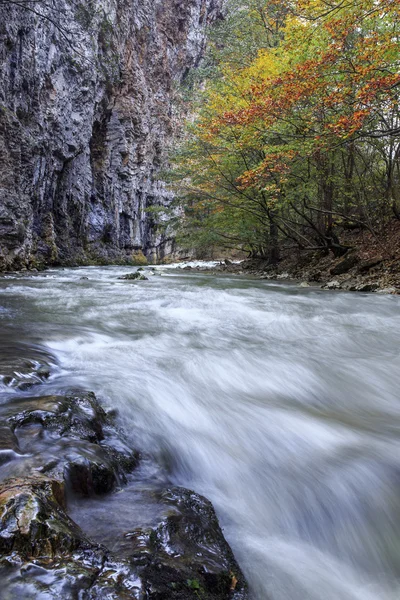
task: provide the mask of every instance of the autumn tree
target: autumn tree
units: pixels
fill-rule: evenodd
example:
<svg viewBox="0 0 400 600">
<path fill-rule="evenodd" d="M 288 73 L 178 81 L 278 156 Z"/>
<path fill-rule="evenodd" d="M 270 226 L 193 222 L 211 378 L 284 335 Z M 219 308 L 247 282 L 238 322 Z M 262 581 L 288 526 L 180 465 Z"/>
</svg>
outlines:
<svg viewBox="0 0 400 600">
<path fill-rule="evenodd" d="M 339 241 L 342 230 L 351 227 L 376 228 L 399 211 L 399 7 L 396 0 L 363 0 L 333 4 L 320 0 L 300 0 L 286 4 L 255 0 L 250 3 L 234 3 L 223 30 L 233 32 L 239 27 L 240 33 L 227 49 L 221 36 L 212 49 L 219 60 L 216 75 L 207 82 L 197 109 L 197 118 L 188 125 L 180 154 L 185 159 L 175 161 L 179 196 L 189 199 L 184 228 L 189 237 L 196 231 L 198 238 L 213 231 L 213 239 L 228 240 L 252 253 L 278 260 L 278 245 L 294 246 L 300 249 L 320 249 L 340 256 L 348 249 Z M 245 22 L 256 24 L 246 34 Z"/>
</svg>

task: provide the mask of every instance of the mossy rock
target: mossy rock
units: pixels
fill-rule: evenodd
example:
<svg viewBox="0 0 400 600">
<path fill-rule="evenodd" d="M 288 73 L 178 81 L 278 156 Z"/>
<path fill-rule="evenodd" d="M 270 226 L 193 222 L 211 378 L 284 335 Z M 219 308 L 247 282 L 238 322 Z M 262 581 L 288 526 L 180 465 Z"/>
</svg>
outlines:
<svg viewBox="0 0 400 600">
<path fill-rule="evenodd" d="M 80 547 L 84 547 L 87 543 L 81 531 L 65 513 L 64 486 L 60 481 L 49 479 L 44 476 L 5 481 L 0 488 L 0 508 L 1 512 L 0 531 L 0 553 L 4 555 L 11 552 L 16 553 L 24 560 L 29 560 L 32 556 L 52 558 L 63 554 L 72 552 Z"/>
<path fill-rule="evenodd" d="M 148 278 L 141 273 L 142 272 L 136 271 L 138 272 L 128 274 L 123 276 L 119 277 L 120 280 L 131 281 L 148 281 Z"/>
</svg>

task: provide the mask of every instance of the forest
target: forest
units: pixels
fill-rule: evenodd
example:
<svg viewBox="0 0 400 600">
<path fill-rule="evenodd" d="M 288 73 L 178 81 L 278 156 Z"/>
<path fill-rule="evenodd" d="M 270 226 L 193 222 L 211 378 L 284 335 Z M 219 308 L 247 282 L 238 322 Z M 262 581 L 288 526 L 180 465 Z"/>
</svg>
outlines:
<svg viewBox="0 0 400 600">
<path fill-rule="evenodd" d="M 365 233 L 387 253 L 388 231 L 396 231 L 400 213 L 400 123 L 399 102 L 400 80 L 400 6 L 398 0 L 246 0 L 229 0 L 225 19 L 218 21 L 211 32 L 208 52 L 201 68 L 185 82 L 181 104 L 188 117 L 181 132 L 180 142 L 171 155 L 171 184 L 180 202 L 184 199 L 184 217 L 177 220 L 178 240 L 186 247 L 195 247 L 200 256 L 213 247 L 244 251 L 250 256 L 267 258 L 274 265 L 283 253 L 317 251 L 339 258 L 349 250 L 348 232 Z"/>
</svg>

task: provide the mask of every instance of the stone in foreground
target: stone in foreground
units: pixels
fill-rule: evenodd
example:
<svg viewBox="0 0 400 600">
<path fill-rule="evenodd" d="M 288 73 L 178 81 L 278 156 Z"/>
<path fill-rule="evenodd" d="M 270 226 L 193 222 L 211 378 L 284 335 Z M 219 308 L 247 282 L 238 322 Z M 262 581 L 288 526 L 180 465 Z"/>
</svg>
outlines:
<svg viewBox="0 0 400 600">
<path fill-rule="evenodd" d="M 139 454 L 130 448 L 93 394 L 75 391 L 63 396 L 55 396 L 11 398 L 0 406 L 0 448 L 4 460 L 0 463 L 0 555 L 1 599 L 114 600 L 244 600 L 247 596 L 245 582 L 228 544 L 224 538 L 212 505 L 204 498 L 184 488 L 160 490 L 152 496 L 159 509 L 156 524 L 144 529 L 140 522 L 127 523 L 123 544 L 102 545 L 94 541 L 69 517 L 68 504 L 73 498 L 81 498 L 80 502 L 90 503 L 90 499 L 121 489 L 139 462 Z"/>
</svg>

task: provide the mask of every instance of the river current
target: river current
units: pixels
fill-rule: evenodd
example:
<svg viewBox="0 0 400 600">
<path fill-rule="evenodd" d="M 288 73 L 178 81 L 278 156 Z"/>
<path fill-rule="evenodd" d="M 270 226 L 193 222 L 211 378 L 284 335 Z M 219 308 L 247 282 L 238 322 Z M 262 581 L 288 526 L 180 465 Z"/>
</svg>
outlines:
<svg viewBox="0 0 400 600">
<path fill-rule="evenodd" d="M 104 406 L 118 410 L 121 425 L 137 447 L 151 455 L 173 484 L 189 487 L 209 498 L 214 504 L 225 533 L 250 584 L 253 600 L 399 600 L 400 590 L 400 301 L 399 297 L 331 292 L 236 276 L 213 276 L 161 266 L 157 274 L 142 282 L 120 281 L 118 277 L 133 270 L 119 267 L 54 270 L 32 277 L 13 277 L 0 279 L 0 358 L 12 349 L 43 354 L 52 365 L 50 381 L 33 393 L 51 393 L 72 385 L 95 391 Z M 0 397 L 15 393 L 0 384 Z M 95 510 L 108 510 L 106 501 Z M 121 514 L 131 509 L 128 502 Z"/>
</svg>

